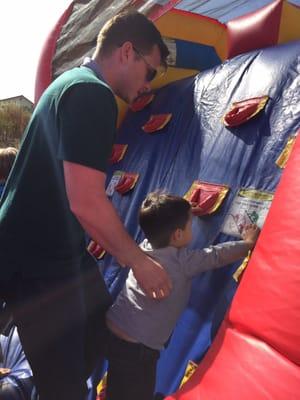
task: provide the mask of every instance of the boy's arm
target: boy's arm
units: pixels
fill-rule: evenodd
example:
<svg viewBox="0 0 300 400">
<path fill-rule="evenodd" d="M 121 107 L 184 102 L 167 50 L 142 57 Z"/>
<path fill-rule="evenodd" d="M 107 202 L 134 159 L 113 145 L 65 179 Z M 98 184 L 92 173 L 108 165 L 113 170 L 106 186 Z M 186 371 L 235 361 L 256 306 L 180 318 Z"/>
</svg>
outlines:
<svg viewBox="0 0 300 400">
<path fill-rule="evenodd" d="M 201 272 L 222 267 L 246 257 L 248 253 L 255 245 L 260 231 L 258 227 L 251 225 L 245 228 L 243 235 L 244 240 L 240 241 L 236 241 L 226 242 L 203 249 L 199 250 L 190 250 L 186 249 L 181 251 L 182 263 L 185 269 L 186 276 L 191 277 L 195 276 Z"/>
<path fill-rule="evenodd" d="M 181 261 L 185 271 L 185 275 L 189 277 L 193 277 L 202 272 L 222 267 L 239 260 L 247 256 L 249 250 L 251 250 L 251 246 L 244 241 L 230 241 L 199 250 L 193 250 L 185 249 L 181 251 Z"/>
</svg>

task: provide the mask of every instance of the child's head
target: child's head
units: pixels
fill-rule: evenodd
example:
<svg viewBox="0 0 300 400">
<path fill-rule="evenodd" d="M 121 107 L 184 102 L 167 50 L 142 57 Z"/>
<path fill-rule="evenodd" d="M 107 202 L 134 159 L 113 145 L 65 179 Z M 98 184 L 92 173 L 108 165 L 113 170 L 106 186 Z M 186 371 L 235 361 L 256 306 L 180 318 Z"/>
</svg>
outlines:
<svg viewBox="0 0 300 400">
<path fill-rule="evenodd" d="M 6 147 L 8 148 L 4 148 L 0 149 L 0 182 L 2 181 L 6 181 L 10 172 L 12 166 L 17 154 L 17 149 L 13 147 Z"/>
<path fill-rule="evenodd" d="M 185 246 L 191 241 L 192 237 L 191 222 L 192 222 L 191 207 L 188 201 L 181 197 L 164 193 L 154 192 L 149 194 L 143 202 L 140 209 L 139 216 L 139 223 L 147 238 L 154 248 L 160 248 L 168 246 L 181 247 Z"/>
</svg>

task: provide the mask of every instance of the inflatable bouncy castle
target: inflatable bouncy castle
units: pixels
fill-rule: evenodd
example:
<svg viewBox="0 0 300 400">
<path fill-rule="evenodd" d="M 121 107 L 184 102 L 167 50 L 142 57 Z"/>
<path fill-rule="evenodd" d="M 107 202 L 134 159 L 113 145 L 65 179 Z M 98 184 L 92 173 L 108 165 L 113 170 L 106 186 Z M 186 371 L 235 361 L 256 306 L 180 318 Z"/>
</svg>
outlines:
<svg viewBox="0 0 300 400">
<path fill-rule="evenodd" d="M 197 1 L 90 0 L 72 2 L 50 34 L 42 52 L 36 80 L 36 101 L 52 80 L 65 70 L 82 63 L 84 57 L 92 54 L 99 29 L 107 20 L 121 10 L 134 7 L 148 15 L 160 30 L 171 52 L 167 74 L 153 81 L 153 92 L 129 108 L 118 99 L 119 111 L 118 135 L 107 176 L 107 193 L 132 236 L 140 243 L 143 236 L 137 224 L 137 210 L 148 192 L 159 188 L 186 197 L 193 205 L 193 249 L 240 237 L 242 227 L 250 221 L 262 226 L 262 233 L 246 269 L 247 260 L 213 272 L 207 272 L 194 279 L 190 300 L 159 360 L 156 392 L 159 399 L 256 399 L 295 400 L 300 398 L 300 302 L 298 294 L 300 286 L 300 243 L 298 210 L 300 181 L 297 171 L 300 155 L 299 131 L 300 127 L 300 1 L 274 0 L 247 1 L 211 0 L 203 2 Z M 90 241 L 88 248 L 99 261 L 99 267 L 112 294 L 116 297 L 128 274 L 102 249 L 101 244 Z M 101 373 L 93 377 L 93 388 L 103 378 Z"/>
</svg>

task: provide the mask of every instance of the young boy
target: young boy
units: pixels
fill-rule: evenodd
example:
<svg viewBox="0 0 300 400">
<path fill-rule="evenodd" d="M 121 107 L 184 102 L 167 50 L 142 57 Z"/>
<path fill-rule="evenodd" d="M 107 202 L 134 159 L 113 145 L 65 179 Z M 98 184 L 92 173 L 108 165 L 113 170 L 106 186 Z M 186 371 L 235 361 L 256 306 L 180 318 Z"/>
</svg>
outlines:
<svg viewBox="0 0 300 400">
<path fill-rule="evenodd" d="M 147 238 L 142 242 L 141 247 L 147 254 L 160 262 L 171 277 L 172 285 L 171 294 L 166 299 L 157 300 L 147 297 L 130 271 L 124 287 L 115 302 L 107 312 L 108 340 L 107 356 L 109 363 L 107 379 L 107 400 L 152 400 L 154 394 L 156 374 L 156 366 L 160 351 L 168 340 L 175 326 L 177 320 L 187 304 L 190 294 L 192 278 L 200 273 L 227 265 L 245 257 L 254 246 L 259 234 L 259 229 L 252 225 L 245 229 L 242 241 L 236 241 L 228 242 L 200 250 L 191 250 L 186 247 L 192 240 L 192 217 L 190 203 L 181 197 L 160 193 L 150 193 L 142 204 L 139 215 L 139 223 Z"/>
</svg>

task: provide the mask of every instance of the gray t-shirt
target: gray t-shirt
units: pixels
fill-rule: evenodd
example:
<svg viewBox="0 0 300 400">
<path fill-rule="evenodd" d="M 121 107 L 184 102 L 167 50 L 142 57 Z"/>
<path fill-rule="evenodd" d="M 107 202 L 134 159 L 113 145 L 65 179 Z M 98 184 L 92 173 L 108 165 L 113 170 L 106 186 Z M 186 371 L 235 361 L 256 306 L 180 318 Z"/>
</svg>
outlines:
<svg viewBox="0 0 300 400">
<path fill-rule="evenodd" d="M 218 268 L 234 262 L 245 257 L 250 249 L 250 247 L 245 241 L 237 241 L 227 242 L 199 250 L 191 250 L 187 248 L 176 248 L 171 246 L 159 249 L 152 249 L 151 244 L 146 240 L 141 244 L 141 248 L 151 257 L 160 262 L 169 275 L 172 282 L 172 290 L 169 296 L 163 300 L 156 300 L 152 299 L 145 294 L 137 282 L 131 270 L 124 286 L 117 298 L 115 302 L 107 312 L 107 318 L 131 338 L 151 348 L 159 350 L 162 349 L 169 338 L 174 328 L 179 317 L 185 308 L 189 299 L 191 288 L 192 278 L 202 272 Z"/>
</svg>

